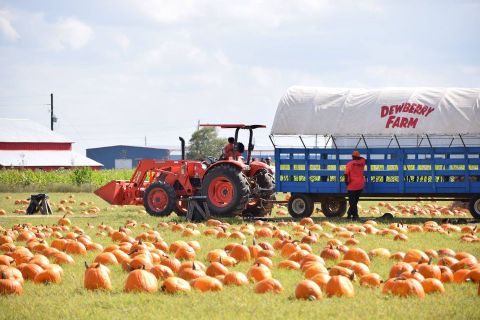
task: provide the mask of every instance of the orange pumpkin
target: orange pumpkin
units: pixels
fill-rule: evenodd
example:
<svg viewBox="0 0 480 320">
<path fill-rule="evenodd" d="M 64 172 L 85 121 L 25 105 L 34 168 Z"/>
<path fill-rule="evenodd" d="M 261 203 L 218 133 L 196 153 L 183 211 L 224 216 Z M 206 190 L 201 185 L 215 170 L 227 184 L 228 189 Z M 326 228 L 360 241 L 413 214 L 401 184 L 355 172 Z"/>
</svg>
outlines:
<svg viewBox="0 0 480 320">
<path fill-rule="evenodd" d="M 332 276 L 328 282 L 325 290 L 328 297 L 334 297 L 332 296 L 341 297 L 353 297 L 354 295 L 354 290 L 352 282 L 346 277 L 339 275 L 335 276 Z"/>
<path fill-rule="evenodd" d="M 124 287 L 125 292 L 147 292 L 152 293 L 158 290 L 157 278 L 151 273 L 145 270 L 138 269 L 131 271 L 128 275 Z"/>
<path fill-rule="evenodd" d="M 37 274 L 44 270 L 43 269 L 43 268 L 37 264 L 23 263 L 17 267 L 19 271 L 23 274 L 22 275 L 25 280 L 33 280 Z"/>
<path fill-rule="evenodd" d="M 223 290 L 223 286 L 221 282 L 217 279 L 213 277 L 207 276 L 202 276 L 192 280 L 191 285 L 194 288 L 202 292 L 211 291 L 219 291 Z"/>
<path fill-rule="evenodd" d="M 154 265 L 150 270 L 151 273 L 158 279 L 166 279 L 170 277 L 173 277 L 174 275 L 173 271 L 168 267 L 164 265 Z"/>
<path fill-rule="evenodd" d="M 379 287 L 383 281 L 379 275 L 375 273 L 368 273 L 370 274 L 366 274 L 360 277 L 360 285 L 364 286 L 373 287 Z"/>
<path fill-rule="evenodd" d="M 271 278 L 267 278 L 260 281 L 256 284 L 255 289 L 255 293 L 263 294 L 264 293 L 280 293 L 284 291 L 283 287 L 279 281 L 275 279 Z"/>
<path fill-rule="evenodd" d="M 368 255 L 363 249 L 359 248 L 352 248 L 346 252 L 344 256 L 345 261 L 346 260 L 352 260 L 358 262 L 364 263 L 366 266 L 370 265 L 370 259 Z"/>
<path fill-rule="evenodd" d="M 250 268 L 247 274 L 247 277 L 251 280 L 258 282 L 272 277 L 272 276 L 271 272 L 269 268 L 262 264 L 257 264 L 250 267 Z"/>
<path fill-rule="evenodd" d="M 320 300 L 322 297 L 322 293 L 320 288 L 314 281 L 310 280 L 301 280 L 297 285 L 295 291 L 295 296 L 297 299 L 308 300 Z"/>
<path fill-rule="evenodd" d="M 112 288 L 110 277 L 110 270 L 105 266 L 99 263 L 94 263 L 89 266 L 85 263 L 86 269 L 84 275 L 84 287 L 89 290 L 99 290 L 97 289 L 106 290 L 111 290 Z"/>
<path fill-rule="evenodd" d="M 441 281 L 435 278 L 427 278 L 421 283 L 425 293 L 427 294 L 434 293 L 444 293 L 445 291 L 443 284 Z"/>
<path fill-rule="evenodd" d="M 237 271 L 233 271 L 231 272 L 227 272 L 224 277 L 223 282 L 224 285 L 233 285 L 240 286 L 247 285 L 248 283 L 248 279 L 245 274 L 242 273 Z"/>
<path fill-rule="evenodd" d="M 189 283 L 185 280 L 181 278 L 175 277 L 168 277 L 163 283 L 162 288 L 161 286 L 162 291 L 172 294 L 183 292 L 184 293 L 189 292 L 191 291 L 191 287 Z"/>
<path fill-rule="evenodd" d="M 118 265 L 119 263 L 116 257 L 113 253 L 109 252 L 103 252 L 96 257 L 94 261 L 101 264 L 106 265 L 110 264 L 113 265 Z"/>
<path fill-rule="evenodd" d="M 327 284 L 331 277 L 328 273 L 319 273 L 310 278 L 310 280 L 314 281 L 322 290 L 323 291 L 327 290 L 326 289 Z"/>
<path fill-rule="evenodd" d="M 206 272 L 206 273 L 208 276 L 215 277 L 219 275 L 226 275 L 224 274 L 228 273 L 228 269 L 222 264 L 219 262 L 213 262 L 207 267 Z"/>
<path fill-rule="evenodd" d="M 248 261 L 251 260 L 251 255 L 250 251 L 248 247 L 244 245 L 237 244 L 237 245 L 233 247 L 229 255 L 234 258 L 238 261 L 240 262 L 244 261 Z"/>
<path fill-rule="evenodd" d="M 7 277 L 2 271 L 0 274 L 0 295 L 5 295 L 14 294 L 18 295 L 22 294 L 23 290 L 21 283 L 14 279 L 8 278 Z"/>
<path fill-rule="evenodd" d="M 60 283 L 61 281 L 61 275 L 59 271 L 57 269 L 53 268 L 47 268 L 36 275 L 34 279 L 34 283 L 38 284 L 43 283 Z"/>
<path fill-rule="evenodd" d="M 411 296 L 416 296 L 419 298 L 424 298 L 425 294 L 424 290 L 420 282 L 414 279 L 410 278 L 411 279 L 406 279 L 402 277 L 392 278 L 385 282 L 382 292 L 385 294 L 391 294 L 404 297 Z"/>
</svg>

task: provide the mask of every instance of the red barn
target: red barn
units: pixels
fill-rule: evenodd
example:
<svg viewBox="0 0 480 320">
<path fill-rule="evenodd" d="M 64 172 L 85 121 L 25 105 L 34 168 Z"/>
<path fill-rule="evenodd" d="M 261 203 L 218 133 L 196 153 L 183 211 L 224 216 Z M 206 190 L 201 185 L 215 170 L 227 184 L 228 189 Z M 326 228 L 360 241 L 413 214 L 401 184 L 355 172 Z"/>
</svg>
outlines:
<svg viewBox="0 0 480 320">
<path fill-rule="evenodd" d="M 72 151 L 72 146 L 73 142 L 69 139 L 39 124 L 27 119 L 10 119 L 0 118 L 0 168 L 19 168 L 32 169 L 53 170 L 61 168 L 68 169 L 78 167 L 90 167 L 93 169 L 100 169 L 103 165 L 76 152 Z"/>
</svg>

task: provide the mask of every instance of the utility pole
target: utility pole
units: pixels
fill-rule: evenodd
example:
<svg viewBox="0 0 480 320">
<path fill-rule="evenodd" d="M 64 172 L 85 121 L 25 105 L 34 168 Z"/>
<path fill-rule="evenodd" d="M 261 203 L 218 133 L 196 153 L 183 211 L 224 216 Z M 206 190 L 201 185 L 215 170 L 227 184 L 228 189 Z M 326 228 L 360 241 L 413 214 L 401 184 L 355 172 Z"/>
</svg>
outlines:
<svg viewBox="0 0 480 320">
<path fill-rule="evenodd" d="M 146 147 L 147 145 L 147 136 L 144 137 L 144 143 Z"/>
<path fill-rule="evenodd" d="M 50 110 L 51 112 L 51 131 L 55 130 L 54 129 L 53 126 L 54 120 L 53 105 L 53 94 L 52 92 L 50 96 L 51 100 L 51 104 L 50 102 L 51 110 Z"/>
<path fill-rule="evenodd" d="M 200 128 L 200 120 L 198 120 L 197 123 L 197 132 Z"/>
</svg>

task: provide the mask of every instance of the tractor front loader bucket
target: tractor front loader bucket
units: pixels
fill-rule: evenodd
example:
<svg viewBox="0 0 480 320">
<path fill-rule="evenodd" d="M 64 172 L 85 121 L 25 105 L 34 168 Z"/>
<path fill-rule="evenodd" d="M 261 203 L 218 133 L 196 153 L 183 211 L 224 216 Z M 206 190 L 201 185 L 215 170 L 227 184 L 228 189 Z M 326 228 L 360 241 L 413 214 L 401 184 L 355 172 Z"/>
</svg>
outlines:
<svg viewBox="0 0 480 320">
<path fill-rule="evenodd" d="M 130 203 L 126 203 L 125 191 L 130 181 L 116 180 L 112 180 L 107 184 L 94 191 L 95 194 L 107 202 L 113 205 L 125 205 Z"/>
</svg>

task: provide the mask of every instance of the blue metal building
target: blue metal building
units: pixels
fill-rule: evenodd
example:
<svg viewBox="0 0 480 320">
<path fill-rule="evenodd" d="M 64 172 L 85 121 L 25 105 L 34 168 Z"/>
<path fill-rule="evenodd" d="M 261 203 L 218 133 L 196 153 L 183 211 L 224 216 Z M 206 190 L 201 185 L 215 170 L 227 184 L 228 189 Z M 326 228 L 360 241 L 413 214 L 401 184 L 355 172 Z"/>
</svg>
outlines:
<svg viewBox="0 0 480 320">
<path fill-rule="evenodd" d="M 87 157 L 103 164 L 103 169 L 131 169 L 136 167 L 139 160 L 146 159 L 151 159 L 164 160 L 170 158 L 170 150 L 166 149 L 150 147 L 120 145 L 115 146 L 111 146 L 95 148 L 91 148 L 86 150 Z"/>
</svg>

